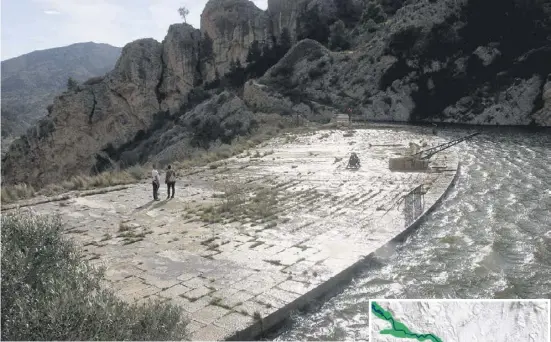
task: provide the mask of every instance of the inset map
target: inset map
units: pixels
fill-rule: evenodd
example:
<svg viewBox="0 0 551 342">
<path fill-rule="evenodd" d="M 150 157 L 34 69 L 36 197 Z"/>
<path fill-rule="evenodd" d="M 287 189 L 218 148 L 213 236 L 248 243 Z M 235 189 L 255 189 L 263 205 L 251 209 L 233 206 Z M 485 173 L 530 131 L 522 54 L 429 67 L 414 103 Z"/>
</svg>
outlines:
<svg viewBox="0 0 551 342">
<path fill-rule="evenodd" d="M 550 342 L 550 300 L 397 300 L 370 300 L 370 342 L 398 342 L 413 341 L 448 342 Z"/>
</svg>

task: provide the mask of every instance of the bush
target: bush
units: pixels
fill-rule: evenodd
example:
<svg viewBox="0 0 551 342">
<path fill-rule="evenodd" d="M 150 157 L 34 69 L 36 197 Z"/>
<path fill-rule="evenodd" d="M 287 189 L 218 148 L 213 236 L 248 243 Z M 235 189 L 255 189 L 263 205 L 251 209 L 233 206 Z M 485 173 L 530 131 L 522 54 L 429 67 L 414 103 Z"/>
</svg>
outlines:
<svg viewBox="0 0 551 342">
<path fill-rule="evenodd" d="M 308 10 L 306 1 L 299 10 L 299 13 L 297 21 L 297 40 L 310 39 L 316 40 L 322 44 L 327 44 L 329 36 L 329 29 L 326 21 L 320 13 L 319 7 L 317 4 Z"/>
<path fill-rule="evenodd" d="M 2 216 L 1 245 L 2 249 L 1 264 L 2 287 L 1 298 L 1 340 L 177 340 L 185 337 L 185 323 L 182 319 L 180 307 L 154 302 L 139 305 L 126 303 L 115 296 L 112 291 L 101 286 L 102 273 L 85 262 L 73 243 L 62 235 L 63 227 L 58 217 L 38 216 L 16 212 Z"/>
<path fill-rule="evenodd" d="M 67 89 L 70 91 L 77 91 L 79 86 L 78 82 L 76 80 L 71 77 L 69 77 L 67 83 Z"/>
<path fill-rule="evenodd" d="M 17 184 L 12 186 L 3 186 L 1 190 L 1 199 L 2 203 L 8 203 L 22 199 L 29 198 L 35 195 L 37 193 L 33 187 L 26 184 Z"/>
<path fill-rule="evenodd" d="M 414 52 L 415 44 L 419 39 L 422 33 L 422 29 L 418 27 L 410 26 L 402 30 L 392 34 L 388 43 L 385 53 L 401 58 L 405 58 L 411 56 Z"/>
<path fill-rule="evenodd" d="M 308 74 L 311 80 L 312 80 L 316 79 L 324 74 L 324 72 L 322 68 L 313 68 L 309 70 Z"/>
<path fill-rule="evenodd" d="M 104 80 L 105 76 L 96 76 L 98 77 L 94 77 L 90 78 L 83 83 L 83 85 L 87 85 L 88 86 L 98 84 L 102 82 Z"/>
<path fill-rule="evenodd" d="M 346 37 L 345 25 L 343 21 L 340 20 L 331 25 L 330 30 L 329 44 L 329 48 L 336 51 L 342 50 L 346 50 L 350 48 L 350 44 Z"/>
<path fill-rule="evenodd" d="M 373 20 L 375 23 L 379 24 L 385 21 L 386 21 L 386 14 L 381 7 L 379 3 L 371 2 L 366 8 L 363 13 L 362 15 L 361 22 L 366 24 L 369 20 Z"/>
</svg>

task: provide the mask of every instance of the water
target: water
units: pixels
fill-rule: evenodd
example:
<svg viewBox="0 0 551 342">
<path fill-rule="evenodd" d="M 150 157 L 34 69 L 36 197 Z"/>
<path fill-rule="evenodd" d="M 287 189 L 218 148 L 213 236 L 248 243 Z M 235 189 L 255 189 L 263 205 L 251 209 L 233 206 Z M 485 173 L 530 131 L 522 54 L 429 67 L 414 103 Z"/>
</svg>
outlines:
<svg viewBox="0 0 551 342">
<path fill-rule="evenodd" d="M 441 204 L 416 231 L 390 255 L 377 257 L 340 293 L 324 303 L 318 303 L 310 312 L 295 314 L 288 324 L 275 333 L 275 340 L 320 340 L 367 339 L 368 303 L 369 298 L 551 298 L 551 131 L 537 133 L 508 129 L 484 129 L 482 134 L 455 147 L 463 162 L 460 177 L 455 187 Z M 471 131 L 456 129 L 448 129 L 440 133 L 450 139 L 465 135 Z"/>
</svg>

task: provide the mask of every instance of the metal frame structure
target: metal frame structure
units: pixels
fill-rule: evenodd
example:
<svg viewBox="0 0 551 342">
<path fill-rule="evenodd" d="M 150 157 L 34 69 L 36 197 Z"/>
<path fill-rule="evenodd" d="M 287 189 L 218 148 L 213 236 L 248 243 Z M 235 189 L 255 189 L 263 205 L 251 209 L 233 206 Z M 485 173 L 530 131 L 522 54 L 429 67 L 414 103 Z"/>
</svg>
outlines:
<svg viewBox="0 0 551 342">
<path fill-rule="evenodd" d="M 454 140 L 451 141 L 419 152 L 412 155 L 414 157 L 424 160 L 430 159 L 431 157 L 437 153 L 450 147 L 460 143 L 473 137 L 480 134 L 480 132 L 476 132 L 467 136 Z"/>
<path fill-rule="evenodd" d="M 406 227 L 410 225 L 413 222 L 423 213 L 425 204 L 424 197 L 423 185 L 421 184 L 413 189 L 407 194 L 403 198 L 404 207 L 403 210 L 405 223 L 404 223 Z"/>
</svg>

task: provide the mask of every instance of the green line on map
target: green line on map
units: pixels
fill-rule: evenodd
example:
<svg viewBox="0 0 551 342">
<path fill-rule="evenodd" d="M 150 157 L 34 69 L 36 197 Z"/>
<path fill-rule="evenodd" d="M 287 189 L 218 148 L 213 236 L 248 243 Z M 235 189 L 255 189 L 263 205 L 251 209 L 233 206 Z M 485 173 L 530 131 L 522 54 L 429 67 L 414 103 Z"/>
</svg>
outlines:
<svg viewBox="0 0 551 342">
<path fill-rule="evenodd" d="M 412 339 L 416 339 L 420 341 L 443 342 L 443 340 L 433 334 L 419 334 L 411 332 L 407 326 L 400 322 L 395 320 L 390 312 L 385 310 L 379 305 L 375 302 L 372 302 L 371 307 L 372 311 L 375 316 L 379 318 L 387 321 L 391 323 L 392 329 L 385 329 L 380 331 L 381 334 L 388 334 L 398 338 Z"/>
</svg>

